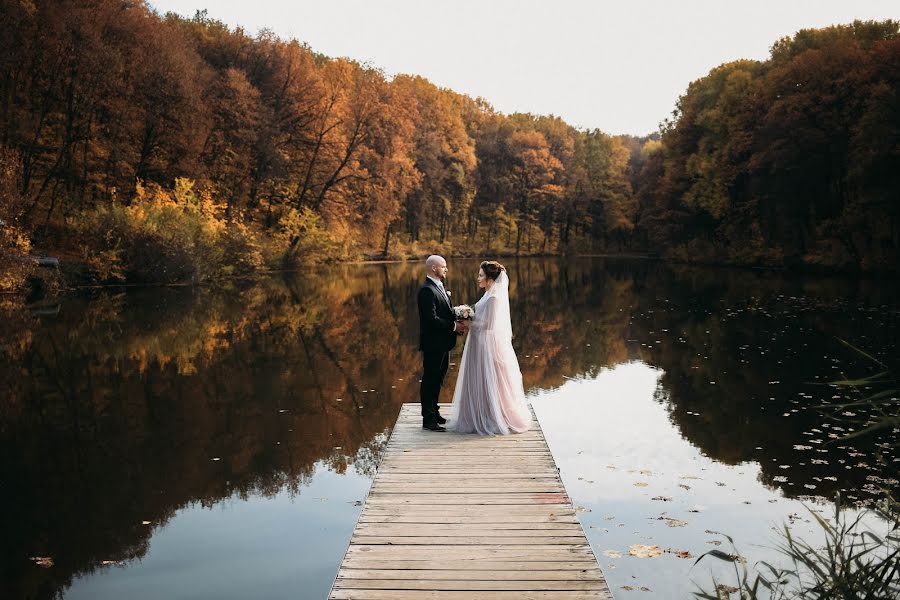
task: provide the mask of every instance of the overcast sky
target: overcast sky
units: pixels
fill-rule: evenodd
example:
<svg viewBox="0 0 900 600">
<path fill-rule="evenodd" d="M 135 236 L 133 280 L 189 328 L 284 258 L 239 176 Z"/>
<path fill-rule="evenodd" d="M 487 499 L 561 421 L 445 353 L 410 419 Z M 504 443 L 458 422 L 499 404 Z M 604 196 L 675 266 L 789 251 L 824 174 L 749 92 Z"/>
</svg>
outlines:
<svg viewBox="0 0 900 600">
<path fill-rule="evenodd" d="M 499 111 L 558 115 L 576 127 L 600 129 L 608 133 L 646 134 L 656 130 L 660 121 L 669 115 L 688 84 L 719 64 L 740 58 L 765 59 L 773 42 L 800 29 L 870 19 L 900 19 L 900 0 L 764 0 L 733 2 L 726 0 L 543 0 L 460 0 L 436 2 L 425 0 L 149 0 L 158 11 L 192 16 L 197 9 L 208 9 L 209 16 L 252 33 L 266 27 L 282 37 L 299 39 L 326 56 L 344 56 L 382 68 L 389 75 L 405 73 L 422 75 L 438 85 L 487 100 Z"/>
</svg>

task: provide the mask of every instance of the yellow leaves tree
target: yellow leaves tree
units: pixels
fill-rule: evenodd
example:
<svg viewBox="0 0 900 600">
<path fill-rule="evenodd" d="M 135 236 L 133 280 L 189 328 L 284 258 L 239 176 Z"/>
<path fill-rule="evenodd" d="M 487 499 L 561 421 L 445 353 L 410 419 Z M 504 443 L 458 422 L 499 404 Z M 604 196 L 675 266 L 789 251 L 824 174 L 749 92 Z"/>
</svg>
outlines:
<svg viewBox="0 0 900 600">
<path fill-rule="evenodd" d="M 26 256 L 30 249 L 30 240 L 20 222 L 25 209 L 25 200 L 20 191 L 21 159 L 17 153 L 10 149 L 0 146 L 0 292 L 7 292 L 21 287 L 27 274 L 32 270 Z"/>
<path fill-rule="evenodd" d="M 549 145 L 544 135 L 538 131 L 517 131 L 510 136 L 508 144 L 512 161 L 511 178 L 516 207 L 518 224 L 515 245 L 516 253 L 520 254 L 523 233 L 530 233 L 532 226 L 536 224 L 541 210 L 554 202 L 562 196 L 563 189 L 556 181 L 557 175 L 563 168 L 562 162 L 551 153 Z M 529 249 L 531 240 L 529 235 L 527 242 Z"/>
<path fill-rule="evenodd" d="M 467 132 L 462 114 L 463 106 L 459 97 L 449 90 L 440 89 L 421 77 L 398 76 L 392 84 L 413 99 L 415 129 L 414 134 L 415 146 L 412 150 L 415 167 L 420 175 L 420 184 L 407 195 L 406 210 L 407 227 L 414 241 L 429 235 L 443 244 L 454 231 L 462 231 L 474 192 L 473 172 L 476 165 L 474 141 Z"/>
</svg>

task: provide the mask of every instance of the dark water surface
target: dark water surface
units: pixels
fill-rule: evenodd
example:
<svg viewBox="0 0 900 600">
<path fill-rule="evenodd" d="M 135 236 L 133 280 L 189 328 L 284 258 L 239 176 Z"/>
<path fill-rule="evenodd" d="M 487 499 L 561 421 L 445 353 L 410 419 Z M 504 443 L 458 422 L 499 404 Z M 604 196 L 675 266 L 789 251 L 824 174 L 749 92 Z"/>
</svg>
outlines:
<svg viewBox="0 0 900 600">
<path fill-rule="evenodd" d="M 416 400 L 420 370 L 414 297 L 420 278 L 419 265 L 391 264 L 330 268 L 223 290 L 157 289 L 74 297 L 0 323 L 0 598 L 324 598 L 332 583 L 400 404 Z M 864 504 L 898 483 L 897 431 L 850 441 L 840 439 L 869 418 L 861 409 L 834 416 L 819 405 L 865 393 L 827 385 L 832 380 L 871 374 L 875 366 L 839 342 L 843 338 L 896 368 L 900 312 L 898 288 L 888 282 L 794 277 L 740 270 L 690 268 L 649 261 L 595 258 L 563 262 L 540 259 L 509 261 L 515 343 L 529 394 L 588 536 L 617 598 L 684 598 L 723 567 L 677 556 L 679 550 L 695 557 L 714 547 L 716 530 L 730 534 L 750 561 L 778 558 L 762 546 L 774 540 L 772 528 L 790 521 L 798 534 L 816 538 L 807 507 L 827 512 L 834 492 Z M 447 285 L 456 303 L 477 301 L 476 261 L 451 261 Z M 627 555 L 633 544 L 657 545 L 672 552 L 644 560 Z M 453 366 L 442 399 L 449 402 L 456 376 Z M 50 557 L 53 566 L 40 566 L 31 557 Z"/>
</svg>

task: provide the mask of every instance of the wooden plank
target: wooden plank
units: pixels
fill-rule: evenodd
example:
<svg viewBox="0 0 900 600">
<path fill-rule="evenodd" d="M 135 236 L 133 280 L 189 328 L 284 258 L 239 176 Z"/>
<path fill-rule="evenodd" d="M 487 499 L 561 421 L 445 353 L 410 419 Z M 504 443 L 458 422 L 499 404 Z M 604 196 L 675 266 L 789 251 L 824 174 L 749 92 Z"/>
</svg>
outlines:
<svg viewBox="0 0 900 600">
<path fill-rule="evenodd" d="M 393 483 L 376 483 L 372 488 L 372 493 L 385 494 L 395 493 L 404 494 L 428 493 L 433 494 L 482 494 L 487 493 L 502 494 L 507 486 L 493 482 L 478 484 L 467 481 L 456 486 L 434 483 L 415 484 Z M 520 482 L 515 484 L 516 489 L 521 492 L 550 493 L 562 493 L 562 487 L 557 483 L 552 481 L 548 483 Z"/>
<path fill-rule="evenodd" d="M 569 503 L 568 497 L 562 493 L 545 493 L 541 492 L 529 493 L 491 493 L 477 494 L 473 493 L 459 494 L 431 494 L 427 493 L 391 494 L 381 494 L 371 493 L 367 501 L 374 506 L 383 505 L 400 505 L 418 504 L 441 505 L 464 504 L 475 505 L 560 504 Z"/>
<path fill-rule="evenodd" d="M 428 590 L 471 591 L 475 592 L 488 590 L 505 591 L 523 590 L 532 591 L 571 590 L 579 590 L 583 591 L 603 589 L 602 578 L 594 581 L 578 581 L 554 580 L 544 581 L 534 580 L 506 581 L 484 580 L 408 580 L 404 579 L 388 580 L 375 579 L 365 580 L 338 578 L 334 585 L 334 589 L 374 589 L 397 590 Z"/>
<path fill-rule="evenodd" d="M 430 524 L 456 528 L 478 524 L 479 527 L 497 529 L 514 529 L 526 526 L 533 529 L 540 528 L 552 529 L 559 526 L 572 524 L 580 525 L 575 516 L 523 516 L 483 515 L 465 516 L 432 514 L 420 515 L 381 515 L 368 513 L 361 516 L 359 520 L 359 524 L 377 524 L 382 523 L 403 525 L 407 527 L 417 524 Z"/>
<path fill-rule="evenodd" d="M 404 506 L 367 504 L 364 508 L 365 513 L 375 511 L 383 513 L 404 514 L 429 513 L 446 514 L 479 514 L 548 515 L 574 514 L 574 509 L 570 503 L 559 503 L 555 505 L 532 504 L 512 505 L 483 505 L 477 506 L 455 505 L 451 506 L 437 505 L 422 505 Z"/>
<path fill-rule="evenodd" d="M 407 545 L 428 544 L 453 545 L 508 544 L 526 545 L 531 544 L 544 544 L 567 545 L 576 544 L 584 539 L 580 536 L 567 536 L 539 537 L 531 535 L 523 536 L 436 536 L 428 538 L 423 538 L 412 536 L 390 536 L 354 535 L 351 539 L 351 543 L 375 545 L 376 544 L 398 545 L 403 544 Z"/>
<path fill-rule="evenodd" d="M 440 524 L 420 524 L 412 525 L 408 523 L 375 523 L 361 522 L 357 525 L 356 533 L 360 535 L 395 536 L 433 536 L 437 537 L 446 536 L 465 535 L 484 536 L 497 534 L 506 536 L 513 535 L 525 535 L 517 532 L 529 532 L 528 535 L 542 536 L 575 535 L 582 530 L 579 523 L 539 523 L 531 524 L 526 522 L 498 524 L 472 524 L 468 523 Z"/>
<path fill-rule="evenodd" d="M 506 436 L 480 436 L 422 431 L 419 405 L 405 404 L 400 413 L 329 597 L 335 600 L 429 599 L 458 600 L 492 599 L 501 600 L 612 598 L 565 489 L 536 418 L 529 433 Z"/>
<path fill-rule="evenodd" d="M 437 573 L 444 570 L 465 571 L 472 574 L 473 578 L 479 578 L 477 571 L 529 571 L 536 570 L 557 572 L 570 570 L 583 571 L 595 569 L 595 563 L 588 561 L 515 561 L 485 560 L 467 560 L 463 559 L 449 560 L 397 560 L 348 557 L 343 564 L 344 569 L 375 569 L 398 570 L 402 569 L 421 570 L 428 570 Z"/>
<path fill-rule="evenodd" d="M 575 515 L 574 510 L 570 504 L 544 505 L 438 505 L 431 506 L 415 505 L 400 505 L 392 504 L 376 505 L 372 504 L 365 507 L 362 514 L 413 515 L 447 515 L 470 516 L 502 515 L 519 516 L 552 516 Z"/>
<path fill-rule="evenodd" d="M 531 580 L 546 581 L 602 581 L 600 574 L 593 569 L 582 569 L 572 573 L 550 569 L 492 570 L 473 576 L 473 572 L 467 569 L 457 570 L 444 569 L 440 570 L 411 568 L 391 569 L 368 569 L 346 568 L 341 570 L 338 579 L 420 580 L 443 580 L 458 581 L 470 578 L 474 580 L 489 579 L 496 581 L 527 581 Z"/>
<path fill-rule="evenodd" d="M 570 545 L 494 545 L 462 546 L 394 545 L 375 545 L 351 544 L 346 555 L 373 559 L 394 560 L 415 557 L 420 560 L 487 560 L 528 561 L 541 560 L 550 561 L 595 560 L 589 547 L 577 548 Z"/>
<path fill-rule="evenodd" d="M 612 595 L 607 591 L 500 591 L 480 591 L 476 593 L 469 591 L 402 590 L 387 590 L 335 589 L 329 597 L 332 600 L 471 600 L 475 599 L 494 600 L 590 600 L 605 599 L 612 600 Z"/>
<path fill-rule="evenodd" d="M 536 469 L 528 470 L 499 472 L 495 469 L 480 471 L 469 470 L 465 472 L 446 471 L 438 467 L 441 472 L 439 477 L 433 476 L 433 470 L 430 474 L 423 468 L 419 468 L 400 471 L 393 469 L 385 469 L 381 475 L 385 478 L 377 483 L 390 483 L 405 482 L 418 483 L 422 481 L 426 482 L 445 483 L 458 479 L 479 482 L 486 480 L 505 483 L 525 480 L 540 481 L 559 481 L 555 475 L 548 472 L 542 473 L 534 473 Z M 426 479 L 418 480 L 418 476 Z"/>
</svg>

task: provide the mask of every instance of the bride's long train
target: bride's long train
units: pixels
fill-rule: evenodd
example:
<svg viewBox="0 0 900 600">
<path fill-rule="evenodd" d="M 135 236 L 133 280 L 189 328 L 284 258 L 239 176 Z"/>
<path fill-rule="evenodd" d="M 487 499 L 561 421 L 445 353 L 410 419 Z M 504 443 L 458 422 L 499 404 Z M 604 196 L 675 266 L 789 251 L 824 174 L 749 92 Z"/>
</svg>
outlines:
<svg viewBox="0 0 900 600">
<path fill-rule="evenodd" d="M 528 430 L 531 422 L 531 415 L 525 398 L 522 377 L 518 361 L 513 347 L 508 294 L 508 278 L 503 271 L 491 288 L 475 305 L 475 318 L 471 324 L 463 352 L 456 384 L 448 429 L 463 433 L 477 433 L 482 435 L 520 433 Z"/>
</svg>

